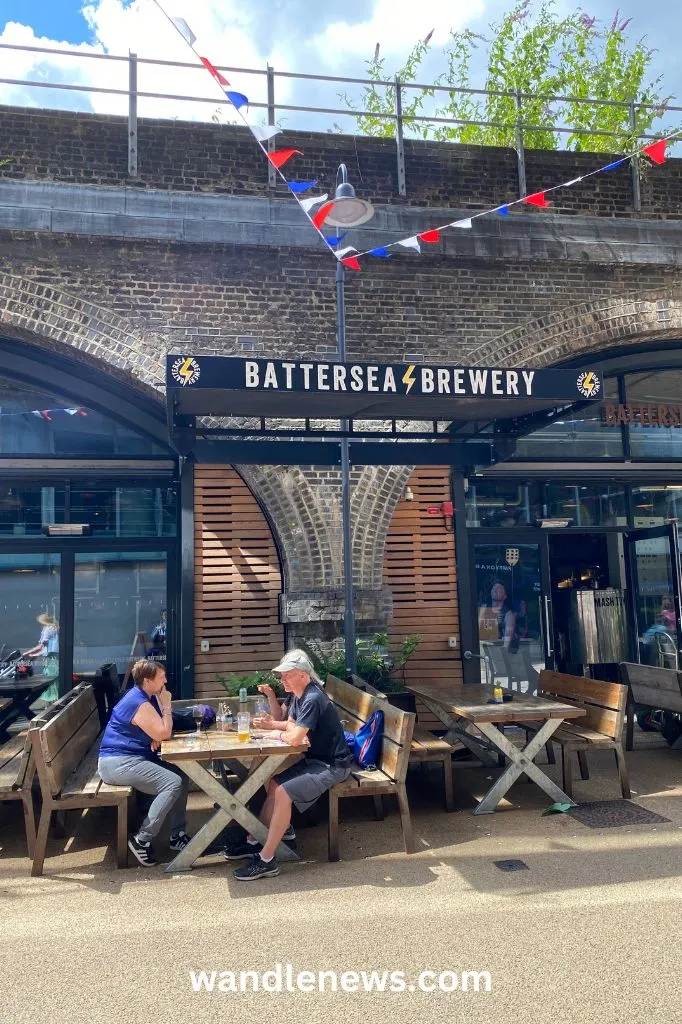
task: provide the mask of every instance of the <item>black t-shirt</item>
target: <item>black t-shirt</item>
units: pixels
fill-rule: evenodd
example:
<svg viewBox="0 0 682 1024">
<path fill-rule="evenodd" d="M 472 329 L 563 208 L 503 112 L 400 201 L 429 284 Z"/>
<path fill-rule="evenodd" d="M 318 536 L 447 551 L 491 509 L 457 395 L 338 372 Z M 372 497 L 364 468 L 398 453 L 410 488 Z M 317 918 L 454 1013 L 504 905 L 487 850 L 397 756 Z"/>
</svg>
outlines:
<svg viewBox="0 0 682 1024">
<path fill-rule="evenodd" d="M 340 719 L 334 706 L 319 686 L 311 680 L 300 698 L 292 695 L 288 710 L 288 716 L 299 726 L 305 727 L 309 730 L 307 736 L 310 745 L 304 757 L 323 761 L 334 766 L 351 761 L 351 756 Z"/>
</svg>

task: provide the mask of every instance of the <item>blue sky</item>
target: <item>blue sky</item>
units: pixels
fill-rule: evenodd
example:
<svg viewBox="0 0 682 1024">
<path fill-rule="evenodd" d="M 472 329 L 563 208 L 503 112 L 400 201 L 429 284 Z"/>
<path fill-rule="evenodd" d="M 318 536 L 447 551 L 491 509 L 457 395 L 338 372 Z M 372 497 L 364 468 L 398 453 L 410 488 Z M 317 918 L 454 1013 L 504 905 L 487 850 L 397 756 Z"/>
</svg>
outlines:
<svg viewBox="0 0 682 1024">
<path fill-rule="evenodd" d="M 486 33 L 488 24 L 511 5 L 512 0 L 405 0 L 285 0 L 163 0 L 169 13 L 184 16 L 199 38 L 199 44 L 215 62 L 262 69 L 267 62 L 282 70 L 357 76 L 364 75 L 364 63 L 380 41 L 388 72 L 397 68 L 413 43 L 435 27 L 434 50 L 422 72 L 425 79 L 443 68 L 438 56 L 452 26 Z M 0 41 L 29 46 L 76 46 L 85 51 L 126 54 L 130 48 L 142 56 L 192 61 L 192 56 L 150 0 L 0 0 Z M 645 36 L 656 51 L 652 73 L 665 75 L 664 93 L 673 93 L 682 107 L 682 64 L 678 55 L 682 26 L 682 4 L 677 0 L 621 0 L 621 17 L 633 16 L 632 36 Z M 93 60 L 54 58 L 2 51 L 2 77 L 73 82 L 125 89 L 125 65 Z M 122 98 L 0 86 L 0 102 L 97 110 L 106 113 L 124 113 Z M 210 82 L 197 73 L 143 69 L 141 87 L 151 91 L 213 96 Z M 339 107 L 339 86 L 314 87 L 278 80 L 278 101 Z M 212 107 L 148 101 L 142 114 L 173 117 L 211 116 Z M 610 21 L 617 6 L 611 0 L 555 0 L 561 13 L 582 6 L 591 15 Z M 240 77 L 238 87 L 253 99 L 259 99 L 264 80 Z M 293 114 L 284 119 L 284 126 L 300 123 Z M 350 117 L 343 129 L 354 130 Z"/>
</svg>

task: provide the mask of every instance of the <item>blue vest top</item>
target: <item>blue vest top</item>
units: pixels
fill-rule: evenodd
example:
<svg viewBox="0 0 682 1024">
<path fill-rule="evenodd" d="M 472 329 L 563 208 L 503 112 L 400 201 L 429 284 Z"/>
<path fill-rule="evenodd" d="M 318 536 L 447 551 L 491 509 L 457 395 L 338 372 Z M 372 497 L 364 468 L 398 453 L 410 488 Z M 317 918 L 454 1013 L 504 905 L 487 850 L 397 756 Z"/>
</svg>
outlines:
<svg viewBox="0 0 682 1024">
<path fill-rule="evenodd" d="M 114 707 L 110 720 L 105 728 L 100 747 L 100 757 L 139 756 L 149 760 L 157 760 L 157 755 L 151 749 L 151 737 L 136 725 L 132 724 L 132 720 L 140 706 L 146 702 L 150 703 L 161 717 L 162 712 L 155 696 L 149 698 L 137 685 L 128 690 Z"/>
</svg>

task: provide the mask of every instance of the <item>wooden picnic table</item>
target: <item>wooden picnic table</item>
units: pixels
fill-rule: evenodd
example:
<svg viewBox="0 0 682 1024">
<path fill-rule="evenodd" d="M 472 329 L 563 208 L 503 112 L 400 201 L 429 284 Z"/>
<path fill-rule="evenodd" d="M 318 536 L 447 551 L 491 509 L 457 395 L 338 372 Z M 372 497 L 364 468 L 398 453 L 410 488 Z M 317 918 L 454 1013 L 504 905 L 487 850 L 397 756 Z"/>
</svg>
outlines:
<svg viewBox="0 0 682 1024">
<path fill-rule="evenodd" d="M 253 732 L 249 741 L 240 742 L 235 731 L 219 732 L 214 725 L 202 733 L 199 741 L 194 734 L 181 735 L 162 742 L 160 753 L 162 759 L 178 766 L 218 807 L 185 848 L 166 867 L 166 872 L 188 871 L 230 821 L 235 820 L 263 844 L 267 839 L 267 829 L 248 808 L 247 803 L 261 787 L 265 786 L 271 777 L 299 759 L 308 745 L 296 747 L 270 737 L 267 731 Z M 213 774 L 207 764 L 215 761 L 237 762 L 247 767 L 249 772 L 233 794 Z M 298 855 L 281 841 L 277 849 L 277 857 L 283 861 L 299 860 Z"/>
<path fill-rule="evenodd" d="M 35 716 L 30 709 L 30 705 L 39 698 L 40 694 L 55 681 L 53 677 L 48 678 L 37 675 L 21 679 L 0 679 L 0 742 L 7 737 L 7 729 L 15 720 L 23 716 L 30 720 Z"/>
<path fill-rule="evenodd" d="M 524 773 L 533 781 L 555 802 L 575 803 L 534 762 L 534 758 L 565 720 L 585 716 L 585 710 L 570 703 L 564 703 L 550 698 L 514 692 L 512 700 L 501 704 L 488 703 L 492 694 L 492 688 L 476 685 L 435 683 L 431 684 L 409 684 L 408 687 L 448 729 L 444 739 L 449 743 L 462 742 L 485 766 L 497 766 L 496 752 L 510 762 L 474 810 L 474 814 L 491 813 L 519 777 Z M 520 749 L 510 741 L 498 727 L 507 724 L 522 724 L 529 722 L 543 722 L 524 748 Z M 479 736 L 468 730 L 471 725 L 475 726 Z"/>
</svg>

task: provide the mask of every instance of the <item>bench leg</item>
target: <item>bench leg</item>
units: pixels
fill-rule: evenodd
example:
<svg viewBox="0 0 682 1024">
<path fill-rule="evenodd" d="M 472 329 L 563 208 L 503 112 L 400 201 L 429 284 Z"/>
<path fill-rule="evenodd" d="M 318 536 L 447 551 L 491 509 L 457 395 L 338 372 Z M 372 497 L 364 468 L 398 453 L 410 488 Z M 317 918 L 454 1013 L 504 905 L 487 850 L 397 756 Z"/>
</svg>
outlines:
<svg viewBox="0 0 682 1024">
<path fill-rule="evenodd" d="M 554 765 L 556 762 L 553 746 L 553 744 L 550 740 L 545 746 L 548 764 Z"/>
<path fill-rule="evenodd" d="M 128 833 L 128 806 L 129 802 L 127 798 L 126 800 L 119 802 L 117 809 L 117 864 L 118 868 L 127 868 L 128 864 L 128 849 L 127 845 Z"/>
<path fill-rule="evenodd" d="M 563 790 L 570 800 L 573 800 L 573 789 L 571 751 L 566 747 L 562 745 L 562 766 Z"/>
<path fill-rule="evenodd" d="M 47 804 L 43 804 L 37 836 L 35 844 L 31 875 L 33 876 L 41 876 L 43 872 L 43 868 L 52 814 L 52 808 Z"/>
<path fill-rule="evenodd" d="M 580 749 L 577 753 L 581 776 L 582 780 L 589 780 L 589 769 L 587 759 L 586 751 Z"/>
<path fill-rule="evenodd" d="M 616 760 L 618 769 L 622 795 L 626 800 L 631 797 L 627 768 L 624 751 L 621 744 L 617 744 L 614 750 Z"/>
<path fill-rule="evenodd" d="M 444 784 L 445 802 L 445 808 L 446 812 L 454 811 L 453 775 L 453 767 L 451 754 L 447 754 L 443 759 Z"/>
<path fill-rule="evenodd" d="M 627 706 L 626 715 L 626 750 L 631 751 L 634 749 L 634 731 L 635 707 L 633 702 L 629 701 Z"/>
<path fill-rule="evenodd" d="M 396 789 L 400 814 L 405 848 L 405 852 L 408 854 L 414 853 L 414 839 L 405 782 L 396 784 Z"/>
<path fill-rule="evenodd" d="M 29 858 L 33 858 L 35 852 L 36 836 L 36 831 L 33 798 L 30 788 L 22 792 L 22 798 L 28 854 Z"/>
<path fill-rule="evenodd" d="M 373 797 L 375 820 L 380 821 L 384 820 L 384 808 L 382 795 L 378 794 Z"/>
<path fill-rule="evenodd" d="M 339 860 L 339 797 L 331 789 L 329 792 L 329 810 L 328 833 L 328 861 L 334 862 Z"/>
</svg>

